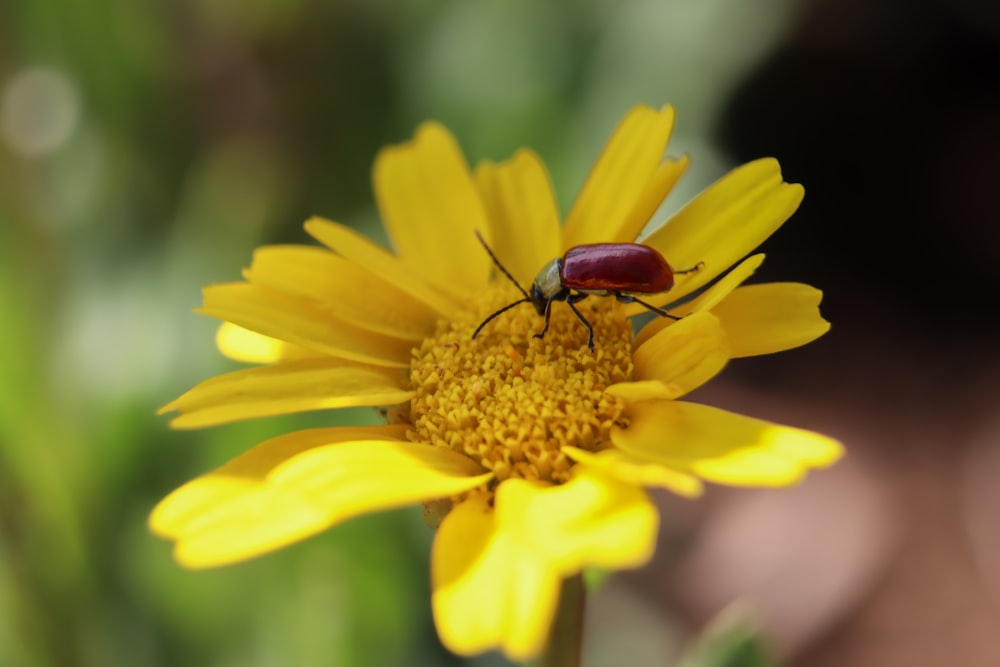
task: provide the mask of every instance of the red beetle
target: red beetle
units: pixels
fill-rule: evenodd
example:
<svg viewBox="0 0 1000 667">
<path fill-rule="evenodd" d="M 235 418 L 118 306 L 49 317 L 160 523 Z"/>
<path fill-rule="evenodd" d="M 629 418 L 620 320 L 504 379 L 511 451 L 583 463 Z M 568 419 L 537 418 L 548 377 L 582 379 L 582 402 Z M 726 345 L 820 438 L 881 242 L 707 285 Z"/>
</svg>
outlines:
<svg viewBox="0 0 1000 667">
<path fill-rule="evenodd" d="M 531 303 L 539 315 L 545 318 L 544 328 L 534 337 L 543 338 L 548 329 L 552 302 L 565 301 L 588 331 L 588 347 L 593 351 L 594 327 L 574 305 L 588 296 L 614 296 L 620 303 L 638 303 L 652 312 L 675 320 L 679 318 L 638 298 L 634 294 L 656 294 L 668 291 L 674 285 L 674 276 L 700 270 L 702 263 L 688 269 L 675 271 L 657 250 L 645 245 L 633 243 L 612 243 L 579 245 L 569 249 L 563 257 L 554 259 L 545 264 L 535 278 L 529 295 L 501 263 L 477 230 L 477 237 L 496 265 L 525 297 L 494 312 L 479 325 L 473 334 L 473 340 L 486 324 L 508 310 L 523 303 Z"/>
</svg>

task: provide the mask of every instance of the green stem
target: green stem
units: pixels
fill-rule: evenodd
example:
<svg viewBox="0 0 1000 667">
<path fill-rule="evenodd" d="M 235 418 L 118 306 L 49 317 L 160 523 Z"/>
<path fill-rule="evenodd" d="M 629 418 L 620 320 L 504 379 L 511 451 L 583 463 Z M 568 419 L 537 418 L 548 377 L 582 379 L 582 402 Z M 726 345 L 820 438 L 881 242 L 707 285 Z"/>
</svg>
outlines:
<svg viewBox="0 0 1000 667">
<path fill-rule="evenodd" d="M 561 590 L 559 603 L 546 650 L 541 662 L 541 667 L 580 667 L 582 663 L 582 646 L 586 591 L 583 581 L 582 575 L 578 574 L 564 581 Z"/>
</svg>

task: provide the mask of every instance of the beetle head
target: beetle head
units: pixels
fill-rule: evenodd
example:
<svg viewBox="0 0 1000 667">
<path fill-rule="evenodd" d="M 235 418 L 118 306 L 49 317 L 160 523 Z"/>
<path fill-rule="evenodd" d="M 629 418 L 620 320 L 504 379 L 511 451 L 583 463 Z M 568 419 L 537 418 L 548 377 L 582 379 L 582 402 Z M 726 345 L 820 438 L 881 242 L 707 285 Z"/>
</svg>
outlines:
<svg viewBox="0 0 1000 667">
<path fill-rule="evenodd" d="M 530 292 L 530 301 L 539 315 L 544 315 L 546 309 L 551 299 L 551 298 L 544 295 L 537 282 L 532 285 Z"/>
</svg>

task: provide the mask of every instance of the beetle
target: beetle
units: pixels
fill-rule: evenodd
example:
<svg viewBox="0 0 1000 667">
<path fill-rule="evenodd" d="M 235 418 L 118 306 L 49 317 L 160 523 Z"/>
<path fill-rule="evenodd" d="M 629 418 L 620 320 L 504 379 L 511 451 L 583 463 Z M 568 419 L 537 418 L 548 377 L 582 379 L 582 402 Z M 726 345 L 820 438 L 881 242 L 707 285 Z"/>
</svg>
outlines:
<svg viewBox="0 0 1000 667">
<path fill-rule="evenodd" d="M 637 303 L 658 315 L 676 320 L 681 319 L 637 297 L 636 294 L 658 294 L 670 290 L 674 283 L 674 276 L 695 272 L 702 268 L 702 262 L 688 269 L 674 270 L 655 248 L 635 243 L 605 243 L 577 245 L 571 248 L 563 255 L 547 262 L 536 275 L 529 294 L 501 263 L 477 229 L 476 236 L 497 267 L 518 289 L 524 297 L 494 312 L 481 322 L 472 335 L 473 340 L 488 323 L 503 313 L 523 303 L 530 303 L 545 321 L 542 331 L 536 334 L 534 338 L 543 338 L 549 327 L 552 302 L 565 301 L 578 319 L 588 329 L 588 348 L 594 352 L 594 327 L 574 304 L 590 296 L 613 296 L 621 303 Z"/>
</svg>

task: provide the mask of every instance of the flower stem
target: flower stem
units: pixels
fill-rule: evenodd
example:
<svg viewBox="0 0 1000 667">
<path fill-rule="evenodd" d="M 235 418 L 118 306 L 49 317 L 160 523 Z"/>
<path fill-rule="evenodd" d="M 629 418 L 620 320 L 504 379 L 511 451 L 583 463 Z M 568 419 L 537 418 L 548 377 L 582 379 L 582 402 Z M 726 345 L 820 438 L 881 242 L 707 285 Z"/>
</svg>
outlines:
<svg viewBox="0 0 1000 667">
<path fill-rule="evenodd" d="M 541 667 L 580 667 L 582 658 L 582 645 L 586 592 L 581 573 L 563 581 L 558 607 L 546 650 L 541 662 Z"/>
</svg>

